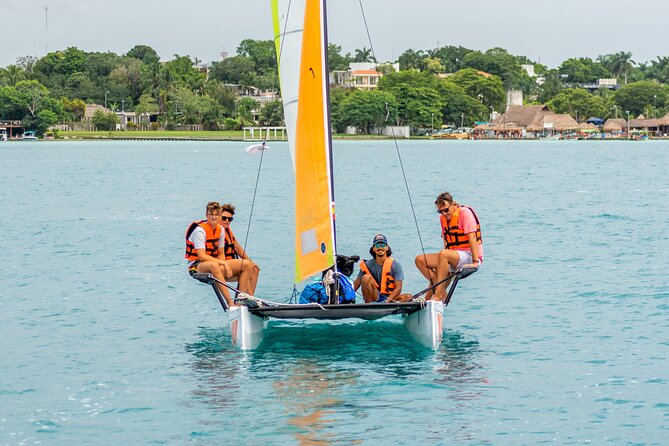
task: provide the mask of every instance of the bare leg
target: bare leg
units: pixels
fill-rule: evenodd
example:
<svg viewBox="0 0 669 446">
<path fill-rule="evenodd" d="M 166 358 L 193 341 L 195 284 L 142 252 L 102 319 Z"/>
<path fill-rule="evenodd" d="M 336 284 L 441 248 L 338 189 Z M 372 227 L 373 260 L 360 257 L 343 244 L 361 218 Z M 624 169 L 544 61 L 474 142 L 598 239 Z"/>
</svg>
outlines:
<svg viewBox="0 0 669 446">
<path fill-rule="evenodd" d="M 401 294 L 400 294 L 393 299 L 391 300 L 389 299 L 386 301 L 391 302 L 408 302 L 413 297 L 412 294 L 407 293 L 403 293 Z"/>
<path fill-rule="evenodd" d="M 249 260 L 247 260 L 250 264 L 249 268 L 250 272 L 249 277 L 249 294 L 254 295 L 257 283 L 259 276 L 259 272 L 260 270 L 257 264 Z"/>
<path fill-rule="evenodd" d="M 415 258 L 415 264 L 417 268 L 421 273 L 428 281 L 428 286 L 431 286 L 438 281 L 437 276 L 438 255 L 439 254 L 435 253 L 420 255 Z M 430 299 L 434 293 L 434 290 L 431 290 L 426 293 L 425 298 Z"/>
<path fill-rule="evenodd" d="M 450 273 L 451 271 L 456 269 L 460 259 L 458 252 L 454 250 L 444 249 L 438 253 L 437 276 L 437 283 L 445 279 Z M 446 288 L 450 282 L 450 278 L 435 288 L 435 292 L 432 298 L 434 300 L 439 300 L 444 301 L 446 294 Z"/>
<path fill-rule="evenodd" d="M 362 278 L 362 292 L 365 303 L 370 303 L 378 301 L 378 290 L 374 284 L 373 279 L 370 274 L 365 274 Z"/>
<path fill-rule="evenodd" d="M 198 264 L 197 269 L 197 273 L 210 273 L 218 280 L 222 282 L 226 282 L 223 270 L 219 264 L 213 261 L 206 261 Z M 234 303 L 227 288 L 219 283 L 216 284 L 216 285 L 221 293 L 222 293 L 228 304 L 228 306 L 233 306 Z"/>
<path fill-rule="evenodd" d="M 259 269 L 255 263 L 248 259 L 231 259 L 226 261 L 231 271 L 230 276 L 226 278 L 230 281 L 237 281 L 239 290 L 250 295 L 254 295 L 259 273 Z"/>
</svg>

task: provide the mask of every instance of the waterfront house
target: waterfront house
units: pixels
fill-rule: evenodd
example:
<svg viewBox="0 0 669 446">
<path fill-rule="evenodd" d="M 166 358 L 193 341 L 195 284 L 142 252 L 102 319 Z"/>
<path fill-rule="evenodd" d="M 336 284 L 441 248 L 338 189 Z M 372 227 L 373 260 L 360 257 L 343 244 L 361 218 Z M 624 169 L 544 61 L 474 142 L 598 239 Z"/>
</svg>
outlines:
<svg viewBox="0 0 669 446">
<path fill-rule="evenodd" d="M 387 66 L 391 69 L 397 72 L 399 71 L 399 64 L 382 63 L 380 64 L 365 62 L 349 63 L 349 70 L 336 70 L 330 73 L 330 83 L 351 88 L 355 88 L 363 90 L 371 90 L 377 88 L 379 80 L 383 75 L 381 67 Z"/>
</svg>

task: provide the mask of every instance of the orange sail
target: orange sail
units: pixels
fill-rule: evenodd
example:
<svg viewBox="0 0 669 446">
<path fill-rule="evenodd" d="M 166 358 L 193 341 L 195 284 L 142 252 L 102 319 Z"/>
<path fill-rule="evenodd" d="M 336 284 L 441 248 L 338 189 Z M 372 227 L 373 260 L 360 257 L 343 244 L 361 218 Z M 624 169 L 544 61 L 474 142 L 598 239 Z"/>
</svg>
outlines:
<svg viewBox="0 0 669 446">
<path fill-rule="evenodd" d="M 328 268 L 334 264 L 335 251 L 334 232 L 334 205 L 332 197 L 330 160 L 331 149 L 327 91 L 328 74 L 325 55 L 326 47 L 323 3 L 319 0 L 306 0 L 299 74 L 299 86 L 295 140 L 296 216 L 296 283 Z"/>
</svg>

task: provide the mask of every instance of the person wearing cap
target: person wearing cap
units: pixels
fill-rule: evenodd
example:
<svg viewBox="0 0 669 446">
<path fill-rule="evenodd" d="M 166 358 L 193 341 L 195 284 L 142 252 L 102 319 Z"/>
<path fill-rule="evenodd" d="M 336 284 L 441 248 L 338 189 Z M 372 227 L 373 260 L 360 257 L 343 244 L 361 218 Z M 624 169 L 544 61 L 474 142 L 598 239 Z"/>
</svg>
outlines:
<svg viewBox="0 0 669 446">
<path fill-rule="evenodd" d="M 437 253 L 423 254 L 416 257 L 415 262 L 418 269 L 429 282 L 430 286 L 442 282 L 431 291 L 426 294 L 427 298 L 444 301 L 446 294 L 446 288 L 451 280 L 445 280 L 451 272 L 457 271 L 464 267 L 479 267 L 483 260 L 483 246 L 479 219 L 471 207 L 458 204 L 448 192 L 443 192 L 437 197 L 435 204 L 440 218 L 442 237 L 444 241 L 444 249 Z"/>
<path fill-rule="evenodd" d="M 362 292 L 365 303 L 382 302 L 399 302 L 409 300 L 412 296 L 409 294 L 402 294 L 402 282 L 404 278 L 402 267 L 399 263 L 391 257 L 392 251 L 387 242 L 387 238 L 382 234 L 378 234 L 373 238 L 372 245 L 369 251 L 373 258 L 369 260 L 362 260 L 360 263 L 360 270 L 357 277 L 354 282 L 354 290 L 358 290 L 362 285 Z"/>
</svg>

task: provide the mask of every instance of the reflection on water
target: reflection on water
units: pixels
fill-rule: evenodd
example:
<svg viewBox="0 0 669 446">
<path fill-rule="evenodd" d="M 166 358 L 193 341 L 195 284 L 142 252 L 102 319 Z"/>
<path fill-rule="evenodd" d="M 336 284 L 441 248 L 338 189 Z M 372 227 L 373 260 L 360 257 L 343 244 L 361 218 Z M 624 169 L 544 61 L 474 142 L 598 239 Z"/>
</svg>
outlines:
<svg viewBox="0 0 669 446">
<path fill-rule="evenodd" d="M 355 385 L 355 375 L 341 371 L 325 370 L 326 366 L 319 363 L 313 358 L 302 358 L 295 361 L 287 372 L 285 379 L 278 380 L 273 385 L 278 400 L 282 402 L 287 423 L 295 429 L 292 433 L 300 445 L 324 445 L 329 444 L 337 438 L 331 428 L 336 425 L 338 409 L 345 405 L 344 393 L 346 388 Z"/>
<path fill-rule="evenodd" d="M 466 339 L 458 332 L 445 332 L 441 348 L 435 354 L 434 383 L 442 385 L 447 391 L 441 394 L 447 399 L 448 403 L 438 402 L 445 409 L 444 417 L 439 418 L 436 424 L 442 428 L 433 432 L 432 439 L 436 441 L 442 439 L 445 431 L 447 438 L 463 442 L 480 441 L 480 425 L 487 420 L 460 419 L 461 414 L 470 412 L 483 397 L 489 382 L 485 375 L 486 370 L 478 362 L 476 357 L 480 355 L 478 341 L 473 339 Z"/>
<path fill-rule="evenodd" d="M 199 384 L 193 391 L 196 400 L 205 401 L 214 411 L 220 411 L 234 406 L 234 402 L 240 390 L 239 382 L 236 378 L 242 365 L 239 361 L 231 361 L 230 356 L 238 353 L 231 344 L 229 337 L 221 329 L 202 329 L 200 333 L 200 341 L 186 346 L 186 350 L 193 354 L 192 368 L 196 370 Z"/>
<path fill-rule="evenodd" d="M 395 321 L 323 324 L 274 322 L 261 348 L 256 351 L 244 353 L 233 348 L 225 329 L 201 329 L 199 342 L 186 346 L 191 355 L 196 384 L 189 404 L 205 404 L 214 412 L 244 418 L 238 421 L 260 436 L 277 437 L 303 445 L 356 444 L 366 440 L 381 441 L 391 440 L 402 433 L 402 422 L 408 421 L 424 427 L 425 440 L 438 441 L 447 430 L 451 439 L 472 439 L 475 432 L 470 425 L 463 423 L 451 428 L 450 423 L 475 403 L 484 390 L 486 381 L 477 362 L 478 342 L 464 337 L 458 333 L 445 333 L 444 342 L 439 351 L 433 352 L 417 345 L 409 337 L 402 324 Z M 254 417 L 261 418 L 268 413 L 274 421 L 271 426 L 262 426 Z"/>
</svg>

